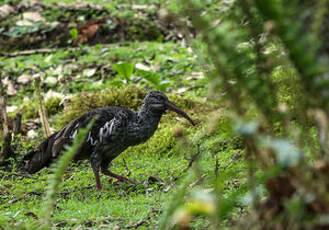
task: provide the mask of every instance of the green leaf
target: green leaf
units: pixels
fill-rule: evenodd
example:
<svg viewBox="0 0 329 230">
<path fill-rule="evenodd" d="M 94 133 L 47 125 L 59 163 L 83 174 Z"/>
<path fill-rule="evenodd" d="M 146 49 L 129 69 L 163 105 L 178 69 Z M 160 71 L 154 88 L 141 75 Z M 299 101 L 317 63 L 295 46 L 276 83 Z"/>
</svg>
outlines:
<svg viewBox="0 0 329 230">
<path fill-rule="evenodd" d="M 118 72 L 118 75 L 122 78 L 126 79 L 128 81 L 133 73 L 134 69 L 134 64 L 130 63 L 120 63 L 122 64 L 117 64 L 114 66 L 114 70 Z"/>
<path fill-rule="evenodd" d="M 69 32 L 71 36 L 72 40 L 76 40 L 78 36 L 78 32 L 76 28 L 72 29 L 69 31 Z"/>
<path fill-rule="evenodd" d="M 161 81 L 160 84 L 157 85 L 156 88 L 158 90 L 165 92 L 170 83 L 170 81 L 168 80 L 163 80 L 165 81 Z"/>
</svg>

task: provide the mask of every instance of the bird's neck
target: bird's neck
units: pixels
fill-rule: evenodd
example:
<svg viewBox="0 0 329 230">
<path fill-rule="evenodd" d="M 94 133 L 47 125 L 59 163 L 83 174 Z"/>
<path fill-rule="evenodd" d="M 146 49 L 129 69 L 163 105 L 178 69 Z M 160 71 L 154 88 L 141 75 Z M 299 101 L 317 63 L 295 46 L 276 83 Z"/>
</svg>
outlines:
<svg viewBox="0 0 329 230">
<path fill-rule="evenodd" d="M 159 122 L 161 118 L 162 114 L 160 113 L 156 113 L 151 111 L 147 106 L 143 105 L 137 116 L 138 123 L 142 125 L 147 125 L 145 124 L 153 125 L 155 126 L 155 130 L 156 129 Z"/>
<path fill-rule="evenodd" d="M 131 134 L 131 139 L 134 145 L 145 142 L 147 140 L 153 135 L 157 128 L 162 115 L 162 114 L 157 113 L 153 113 L 151 110 L 144 106 L 142 106 L 142 107 L 138 114 L 137 115 L 137 119 L 131 127 L 128 133 Z"/>
</svg>

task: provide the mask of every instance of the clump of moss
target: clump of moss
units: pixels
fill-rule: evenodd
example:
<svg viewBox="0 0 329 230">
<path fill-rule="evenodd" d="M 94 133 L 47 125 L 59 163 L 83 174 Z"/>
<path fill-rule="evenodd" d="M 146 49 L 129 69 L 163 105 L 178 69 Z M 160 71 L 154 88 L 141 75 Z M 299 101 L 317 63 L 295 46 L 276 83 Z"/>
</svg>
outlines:
<svg viewBox="0 0 329 230">
<path fill-rule="evenodd" d="M 301 83 L 298 78 L 298 75 L 294 69 L 290 68 L 286 69 L 282 68 L 277 68 L 273 73 L 271 77 L 278 90 L 278 99 L 279 103 L 283 103 L 286 104 L 293 113 L 298 113 L 298 112 L 303 110 L 305 108 L 299 108 L 306 104 L 306 100 L 305 95 L 302 94 L 302 87 Z"/>
<path fill-rule="evenodd" d="M 63 114 L 60 114 L 60 118 L 55 126 L 58 128 L 64 127 L 67 123 L 76 118 L 84 113 L 92 110 L 96 108 L 107 106 L 118 106 L 128 108 L 133 110 L 138 111 L 140 107 L 147 92 L 143 89 L 133 85 L 129 85 L 127 86 L 118 88 L 114 86 L 106 90 L 99 92 L 84 92 L 72 98 L 65 106 Z M 191 109 L 200 104 L 194 100 L 186 98 L 176 95 L 168 95 L 170 100 L 171 100 L 176 104 L 183 109 Z"/>
<path fill-rule="evenodd" d="M 64 109 L 64 113 L 60 115 L 60 118 L 57 123 L 58 128 L 64 127 L 67 123 L 86 112 L 87 112 L 99 107 L 110 106 L 118 106 L 128 108 L 137 111 L 141 105 L 144 98 L 146 94 L 145 90 L 135 86 L 130 85 L 125 87 L 112 87 L 106 90 L 99 92 L 84 92 L 74 97 L 66 104 Z"/>
<path fill-rule="evenodd" d="M 29 101 L 24 103 L 23 102 L 22 109 L 22 115 L 24 119 L 30 119 L 37 118 L 38 116 L 38 106 L 36 101 L 32 100 Z"/>
<path fill-rule="evenodd" d="M 160 123 L 159 127 L 155 133 L 148 141 L 143 144 L 139 145 L 129 148 L 126 152 L 126 154 L 149 154 L 153 155 L 154 154 L 159 155 L 170 152 L 175 152 L 176 146 L 176 141 L 174 135 L 173 137 L 173 132 L 174 128 L 177 124 L 177 122 L 171 123 L 171 124 L 167 122 L 165 123 Z"/>
<path fill-rule="evenodd" d="M 216 153 L 231 150 L 243 149 L 243 141 L 241 137 L 236 135 L 236 134 L 233 129 L 233 123 L 231 118 L 226 115 L 222 115 L 215 123 L 211 133 L 208 134 L 203 137 L 203 144 L 205 148 L 209 151 L 213 153 Z"/>
<path fill-rule="evenodd" d="M 35 100 L 30 100 L 29 102 L 23 103 L 22 108 L 22 112 L 24 119 L 33 119 L 39 117 L 38 108 L 39 110 L 39 105 L 37 101 Z M 47 116 L 51 116 L 63 110 L 63 105 L 60 105 L 61 99 L 62 98 L 56 97 L 52 98 L 50 98 L 45 101 L 44 100 L 45 109 L 46 107 Z"/>
<path fill-rule="evenodd" d="M 194 108 L 197 104 L 201 104 L 195 100 L 188 98 L 182 97 L 176 94 L 171 94 L 169 95 L 168 96 L 169 100 L 170 100 L 176 104 L 179 107 L 183 109 L 190 109 Z"/>
<path fill-rule="evenodd" d="M 64 106 L 61 103 L 61 98 L 57 97 L 52 97 L 54 98 L 49 98 L 49 99 L 45 101 L 45 106 L 47 113 L 48 117 L 49 116 L 56 114 L 61 111 L 62 111 Z"/>
</svg>

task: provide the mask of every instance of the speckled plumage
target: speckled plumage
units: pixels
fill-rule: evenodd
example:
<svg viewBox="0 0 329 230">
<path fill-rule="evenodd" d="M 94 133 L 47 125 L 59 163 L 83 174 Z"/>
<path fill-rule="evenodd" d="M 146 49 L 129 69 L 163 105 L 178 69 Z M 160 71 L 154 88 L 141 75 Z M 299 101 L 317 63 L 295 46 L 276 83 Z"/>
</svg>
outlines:
<svg viewBox="0 0 329 230">
<path fill-rule="evenodd" d="M 174 111 L 188 119 L 194 125 L 193 121 L 181 110 L 171 102 L 168 99 L 165 94 L 159 91 L 152 91 L 146 95 L 141 109 L 138 113 L 121 107 L 105 107 L 96 109 L 86 113 L 67 124 L 63 129 L 53 134 L 44 141 L 34 150 L 27 154 L 24 159 L 29 161 L 25 166 L 26 171 L 30 173 L 34 173 L 47 166 L 56 158 L 60 155 L 66 145 L 71 145 L 80 127 L 86 127 L 92 118 L 97 116 L 95 121 L 82 146 L 75 156 L 75 160 L 89 159 L 96 178 L 97 188 L 101 190 L 101 186 L 98 174 L 100 170 L 105 174 L 116 178 L 122 181 L 133 182 L 128 179 L 108 171 L 108 167 L 111 161 L 117 157 L 121 153 L 130 146 L 137 145 L 146 141 L 153 135 L 157 128 L 161 117 L 167 109 Z"/>
</svg>

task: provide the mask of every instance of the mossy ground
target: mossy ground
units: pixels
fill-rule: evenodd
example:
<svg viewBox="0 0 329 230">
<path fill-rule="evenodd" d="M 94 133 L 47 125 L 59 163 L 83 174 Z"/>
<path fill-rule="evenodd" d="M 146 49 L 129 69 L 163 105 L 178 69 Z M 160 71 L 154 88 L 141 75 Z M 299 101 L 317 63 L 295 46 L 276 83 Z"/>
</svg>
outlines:
<svg viewBox="0 0 329 230">
<path fill-rule="evenodd" d="M 199 71 L 200 66 L 194 64 L 195 60 L 191 54 L 177 44 L 146 43 L 135 43 L 125 47 L 111 48 L 112 52 L 107 57 L 114 62 L 113 56 L 120 57 L 116 60 L 122 61 L 127 58 L 135 64 L 149 59 L 155 53 L 159 58 L 154 58 L 151 65 L 161 65 L 163 72 L 158 73 L 163 80 L 170 79 L 171 83 L 167 89 L 169 98 L 188 113 L 196 121 L 197 126 L 193 127 L 186 121 L 173 113 L 165 114 L 155 134 L 148 142 L 128 149 L 113 161 L 112 171 L 124 175 L 140 183 L 136 188 L 123 184 L 114 183 L 105 176 L 100 176 L 105 190 L 97 191 L 92 171 L 88 162 L 73 163 L 66 171 L 58 194 L 56 207 L 52 220 L 53 226 L 64 229 L 81 227 L 96 229 L 120 227 L 124 229 L 130 228 L 140 220 L 146 220 L 138 229 L 155 229 L 174 194 L 186 177 L 193 174 L 193 167 L 186 171 L 192 155 L 200 149 L 200 174 L 206 175 L 204 182 L 189 191 L 213 188 L 217 158 L 218 164 L 217 180 L 223 182 L 223 196 L 228 197 L 247 191 L 247 166 L 240 156 L 244 153 L 241 139 L 235 136 L 225 104 L 210 101 L 205 97 L 207 90 L 207 81 L 203 79 L 186 79 L 192 71 Z M 78 83 L 70 79 L 65 84 L 70 96 L 68 100 L 50 99 L 45 102 L 51 126 L 58 130 L 70 121 L 83 113 L 102 106 L 122 106 L 138 111 L 146 92 L 153 89 L 152 85 L 142 80 L 137 76 L 133 76 L 129 84 L 117 86 L 112 84 L 116 72 L 109 71 L 102 82 L 93 87 L 88 80 Z M 1 171 L 0 188 L 0 226 L 5 229 L 19 228 L 31 229 L 38 225 L 31 212 L 40 218 L 44 202 L 43 199 L 48 177 L 51 173 L 48 168 L 30 177 L 22 176 L 17 169 L 15 164 L 12 170 Z M 74 55 L 78 69 L 72 72 L 73 76 L 80 75 L 82 67 L 94 61 L 104 50 L 98 46 Z M 21 90 L 30 98 L 23 108 L 23 119 L 37 119 L 37 103 L 31 87 L 27 86 Z M 16 151 L 22 155 L 40 142 L 44 138 L 40 128 L 37 138 L 18 137 L 15 141 Z M 67 62 L 73 57 L 60 50 L 53 55 L 55 62 L 53 69 Z M 205 217 L 198 216 L 193 223 L 194 229 L 206 229 L 210 226 Z M 33 65 L 41 57 L 34 54 L 29 62 L 26 57 L 15 61 L 28 66 Z M 176 137 L 174 133 L 177 128 L 183 128 L 188 142 Z M 235 208 L 235 218 L 240 218 L 243 201 L 235 201 L 239 204 Z M 22 102 L 24 94 L 21 92 L 10 100 L 13 104 Z M 183 86 L 188 88 L 183 95 L 179 95 L 176 90 Z M 95 75 L 89 78 L 97 81 L 102 75 L 97 70 Z M 61 92 L 59 83 L 51 89 Z M 229 226 L 229 220 L 223 219 L 223 227 Z M 170 58 L 175 57 L 175 64 L 165 61 Z M 17 69 L 13 79 L 22 74 Z M 46 84 L 43 88 L 46 92 L 49 88 Z"/>
<path fill-rule="evenodd" d="M 212 102 L 197 98 L 192 93 L 188 96 L 180 96 L 176 94 L 168 94 L 170 100 L 182 108 L 197 122 L 197 126 L 193 127 L 186 121 L 173 113 L 164 114 L 158 129 L 153 137 L 147 142 L 141 145 L 130 148 L 113 161 L 112 168 L 113 172 L 127 176 L 141 184 L 134 188 L 129 185 L 115 183 L 106 176 L 101 177 L 104 188 L 101 192 L 96 190 L 93 173 L 88 162 L 73 163 L 65 173 L 57 200 L 55 212 L 52 218 L 53 226 L 60 228 L 90 227 L 95 229 L 108 228 L 119 226 L 123 229 L 129 228 L 142 219 L 147 220 L 139 229 L 152 229 L 156 228 L 168 201 L 186 175 L 191 174 L 192 169 L 186 170 L 190 161 L 191 155 L 196 153 L 198 144 L 201 150 L 201 161 L 199 162 L 203 169 L 202 173 L 207 175 L 206 182 L 210 185 L 215 176 L 215 159 L 219 158 L 223 165 L 230 164 L 233 154 L 240 151 L 241 147 L 236 141 L 231 129 L 231 122 L 224 114 L 219 119 L 218 125 L 213 127 L 213 132 L 220 134 L 216 136 L 206 134 L 209 127 L 208 115 L 212 112 L 226 109 Z M 43 199 L 48 178 L 51 173 L 47 168 L 34 175 L 26 177 L 17 172 L 15 164 L 12 170 L 2 172 L 1 183 L 0 226 L 6 229 L 14 228 L 35 228 L 37 223 L 31 212 L 38 217 L 42 216 Z M 130 85 L 123 87 L 112 86 L 96 91 L 86 91 L 77 94 L 64 103 L 63 108 L 59 108 L 60 100 L 56 99 L 46 102 L 47 112 L 55 111 L 55 115 L 49 117 L 52 127 L 61 128 L 68 122 L 85 112 L 101 106 L 122 106 L 138 111 L 147 90 L 137 86 Z M 239 159 L 233 164 L 219 172 L 223 175 L 230 174 L 234 178 L 239 179 L 238 183 L 243 183 L 244 163 Z M 40 130 L 38 138 L 30 140 L 25 137 L 17 137 L 16 149 L 20 152 L 26 151 L 39 143 L 42 139 L 42 131 Z M 176 128 L 183 128 L 184 134 L 190 141 L 189 147 L 174 135 Z M 195 223 L 196 228 L 206 228 L 207 224 L 203 218 L 198 218 Z M 228 184 L 228 193 L 237 185 Z M 28 108 L 38 108 L 37 103 L 33 102 Z M 218 142 L 222 142 L 221 147 L 218 147 Z M 201 187 L 207 187 L 207 183 Z"/>
<path fill-rule="evenodd" d="M 101 177 L 104 189 L 97 192 L 92 171 L 88 162 L 73 163 L 64 176 L 57 200 L 55 212 L 52 218 L 54 226 L 61 228 L 91 227 L 95 229 L 110 228 L 119 226 L 123 229 L 129 228 L 139 221 L 145 219 L 145 223 L 139 229 L 155 229 L 163 211 L 166 207 L 168 201 L 186 175 L 191 174 L 191 169 L 187 170 L 189 159 L 197 150 L 197 145 L 200 144 L 202 173 L 207 175 L 206 182 L 202 187 L 206 188 L 214 178 L 215 160 L 216 156 L 223 165 L 230 164 L 232 155 L 240 151 L 241 145 L 237 144 L 231 131 L 231 125 L 229 119 L 222 117 L 214 132 L 222 132 L 217 136 L 208 136 L 204 134 L 206 129 L 207 122 L 205 118 L 209 111 L 220 109 L 208 104 L 203 104 L 199 101 L 175 96 L 169 96 L 173 101 L 181 106 L 199 122 L 196 127 L 192 127 L 185 121 L 177 118 L 173 113 L 164 116 L 155 135 L 145 144 L 130 148 L 113 161 L 112 171 L 127 176 L 140 183 L 136 188 L 126 184 L 115 183 L 106 176 Z M 36 223 L 32 213 L 39 217 L 42 213 L 43 198 L 48 177 L 51 173 L 48 168 L 28 178 L 15 172 L 4 172 L 1 181 L 1 211 L 0 226 L 8 229 L 14 226 L 27 229 L 32 228 Z M 244 163 L 238 159 L 232 165 L 219 171 L 220 175 L 230 175 L 230 179 L 235 178 L 235 183 L 227 183 L 227 193 L 233 192 L 238 183 L 244 184 Z M 109 96 L 111 104 L 115 101 L 116 95 L 120 95 L 119 99 L 126 98 L 133 98 L 135 99 L 117 103 L 127 103 L 127 107 L 139 107 L 145 91 L 140 89 L 130 86 Z M 70 102 L 69 109 L 77 112 L 67 113 L 63 112 L 62 115 L 68 119 L 77 115 L 85 109 L 92 109 L 87 106 L 96 98 L 90 99 L 94 96 L 98 99 L 109 93 L 104 91 L 104 95 L 100 94 L 89 95 L 88 100 L 84 97 L 75 98 Z M 177 127 L 183 128 L 185 136 L 191 141 L 188 147 L 179 138 L 175 137 L 174 132 Z M 202 217 L 196 219 L 194 224 L 197 229 L 207 228 L 207 224 Z M 121 97 L 123 92 L 136 96 L 128 97 Z M 219 140 L 228 143 L 218 148 Z M 97 100 L 102 106 L 107 100 Z M 193 110 L 199 111 L 193 115 Z M 198 110 L 204 108 L 203 113 Z M 82 106 L 83 102 L 87 107 Z M 195 189 L 200 189 L 197 185 Z"/>
<path fill-rule="evenodd" d="M 77 162 L 72 164 L 65 173 L 57 198 L 56 208 L 51 220 L 53 227 L 60 229 L 112 229 L 119 225 L 123 229 L 133 228 L 138 221 L 145 220 L 138 229 L 156 229 L 170 200 L 175 200 L 174 196 L 180 184 L 184 183 L 185 179 L 196 171 L 201 175 L 206 175 L 204 182 L 189 189 L 188 193 L 195 190 L 214 189 L 214 178 L 221 183 L 223 197 L 233 197 L 237 193 L 245 193 L 247 189 L 247 166 L 243 159 L 244 150 L 240 138 L 235 136 L 226 106 L 218 102 L 210 102 L 207 97 L 208 79 L 200 74 L 202 67 L 195 54 L 178 42 L 147 41 L 104 45 L 82 46 L 74 51 L 59 47 L 55 52 L 44 54 L 35 54 L 10 58 L 0 57 L 1 66 L 18 90 L 17 94 L 9 97 L 8 103 L 22 109 L 23 121 L 38 119 L 38 105 L 32 80 L 26 85 L 17 84 L 17 78 L 23 74 L 43 73 L 43 81 L 52 76 L 58 80 L 54 85 L 42 84 L 44 94 L 50 90 L 60 93 L 60 97 L 55 97 L 45 100 L 45 105 L 51 126 L 58 131 L 70 121 L 83 113 L 102 106 L 121 106 L 137 111 L 147 91 L 156 89 L 157 85 L 140 72 L 135 71 L 129 79 L 121 79 L 113 65 L 124 62 L 135 64 L 142 64 L 156 74 L 161 83 L 165 82 L 168 95 L 172 101 L 187 112 L 198 124 L 192 128 L 188 122 L 172 113 L 164 115 L 155 134 L 148 142 L 128 149 L 113 161 L 112 170 L 116 173 L 124 175 L 140 183 L 136 188 L 123 183 L 116 183 L 102 174 L 101 178 L 104 188 L 101 192 L 96 190 L 94 177 L 89 162 Z M 0 229 L 34 229 L 38 227 L 38 218 L 42 215 L 44 203 L 43 199 L 48 177 L 52 172 L 48 169 L 44 169 L 36 174 L 28 176 L 20 173 L 15 163 L 0 172 Z M 278 70 L 273 75 L 274 83 L 280 87 L 281 101 L 290 105 L 297 95 L 293 92 L 295 81 L 289 81 L 291 73 Z M 42 129 L 38 129 L 36 138 L 29 138 L 25 136 L 15 136 L 13 145 L 19 161 L 23 154 L 40 143 L 44 137 Z M 244 201 L 236 200 L 232 219 L 223 218 L 223 228 L 229 228 L 229 223 L 240 217 L 245 205 Z M 104 6 L 117 14 L 123 13 L 113 6 L 118 3 L 131 3 L 125 0 L 115 1 L 89 1 Z M 193 229 L 209 229 L 209 222 L 202 216 L 197 216 L 192 225 Z M 187 170 L 191 157 L 199 151 L 200 155 L 198 171 L 195 165 Z M 178 128 L 182 128 L 186 139 L 175 137 Z M 150 1 L 139 0 L 135 4 L 150 4 Z M 55 12 L 54 17 L 61 16 L 61 12 Z M 198 179 L 192 176 L 191 183 Z M 125 16 L 130 18 L 131 10 Z M 158 5 L 158 0 L 151 0 Z M 46 2 L 59 2 L 58 0 Z M 70 0 L 64 2 L 75 2 Z"/>
</svg>

